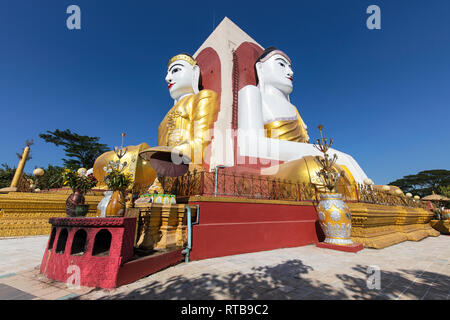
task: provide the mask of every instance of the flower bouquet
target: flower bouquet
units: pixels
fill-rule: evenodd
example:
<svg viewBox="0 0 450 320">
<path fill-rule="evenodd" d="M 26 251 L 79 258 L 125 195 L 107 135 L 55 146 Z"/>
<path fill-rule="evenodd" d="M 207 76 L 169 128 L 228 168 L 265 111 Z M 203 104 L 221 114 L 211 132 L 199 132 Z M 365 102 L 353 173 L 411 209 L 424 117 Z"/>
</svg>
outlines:
<svg viewBox="0 0 450 320">
<path fill-rule="evenodd" d="M 114 191 L 108 204 L 106 208 L 106 216 L 123 216 L 125 212 L 125 193 L 126 189 L 130 186 L 133 181 L 130 173 L 124 171 L 127 166 L 127 162 L 122 163 L 119 159 L 118 161 L 109 161 L 107 165 L 104 169 L 106 173 L 104 180 L 106 184 L 110 190 Z"/>
<path fill-rule="evenodd" d="M 65 168 L 62 174 L 63 185 L 67 185 L 71 188 L 73 193 L 67 198 L 66 203 L 66 212 L 67 216 L 72 217 L 86 216 L 89 206 L 85 204 L 85 200 L 84 195 L 90 190 L 97 185 L 97 180 L 92 173 L 87 176 L 86 171 L 83 167 L 76 172 L 72 170 Z"/>
</svg>

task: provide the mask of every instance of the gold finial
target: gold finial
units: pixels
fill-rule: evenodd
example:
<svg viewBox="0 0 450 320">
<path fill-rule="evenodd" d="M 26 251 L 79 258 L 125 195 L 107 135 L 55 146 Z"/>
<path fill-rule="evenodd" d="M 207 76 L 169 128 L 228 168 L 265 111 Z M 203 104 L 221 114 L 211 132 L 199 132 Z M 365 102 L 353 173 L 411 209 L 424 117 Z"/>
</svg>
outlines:
<svg viewBox="0 0 450 320">
<path fill-rule="evenodd" d="M 184 54 L 179 54 L 169 59 L 168 66 L 169 66 L 175 61 L 179 60 L 183 60 L 187 62 L 193 66 L 197 65 L 197 62 L 193 58 L 188 55 Z"/>
<path fill-rule="evenodd" d="M 322 168 L 317 174 L 321 179 L 323 183 L 322 185 L 328 189 L 331 193 L 335 188 L 338 180 L 340 176 L 344 174 L 344 172 L 338 173 L 333 166 L 337 159 L 336 153 L 331 160 L 327 152 L 333 143 L 333 139 L 331 138 L 329 143 L 327 142 L 327 138 L 324 138 L 322 133 L 323 125 L 319 125 L 318 128 L 321 135 L 321 139 L 317 139 L 317 144 L 313 144 L 313 146 L 323 153 L 323 158 L 317 155 L 315 158 L 316 161 Z"/>
<path fill-rule="evenodd" d="M 128 150 L 128 148 L 123 149 L 123 140 L 126 135 L 125 133 L 121 133 L 122 140 L 122 144 L 120 148 L 119 149 L 116 145 L 114 148 L 114 151 L 116 155 L 119 159 L 119 162 L 123 156 L 124 157 Z"/>
</svg>

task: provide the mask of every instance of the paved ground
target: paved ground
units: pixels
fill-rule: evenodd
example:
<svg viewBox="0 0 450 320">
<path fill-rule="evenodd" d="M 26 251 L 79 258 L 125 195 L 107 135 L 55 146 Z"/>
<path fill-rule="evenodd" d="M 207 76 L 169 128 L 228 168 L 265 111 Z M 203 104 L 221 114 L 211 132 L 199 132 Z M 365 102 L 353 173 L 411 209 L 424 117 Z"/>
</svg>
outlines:
<svg viewBox="0 0 450 320">
<path fill-rule="evenodd" d="M 41 263 L 43 255 L 49 236 L 45 236 L 26 237 L 14 238 L 0 238 L 0 277 L 4 276 L 11 273 L 15 273 L 29 269 Z"/>
<path fill-rule="evenodd" d="M 91 288 L 85 288 L 73 289 L 69 287 L 64 283 L 55 282 L 46 278 L 39 273 L 39 268 L 49 236 L 42 236 L 15 238 L 0 238 L 0 300 L 34 300 L 43 299 L 47 300 L 62 299 L 70 299 L 86 293 L 92 290 Z"/>
<path fill-rule="evenodd" d="M 39 275 L 37 267 L 40 263 L 41 256 L 36 253 L 36 259 L 30 262 L 28 271 L 0 278 L 0 299 L 70 299 L 257 299 L 430 299 L 450 300 L 450 236 L 442 235 L 436 238 L 428 238 L 418 242 L 406 242 L 380 250 L 365 249 L 355 254 L 318 248 L 312 245 L 210 259 L 179 264 L 133 283 L 113 290 L 106 290 L 83 288 L 78 290 L 67 288 L 65 284 L 55 283 Z M 17 258 L 20 250 L 12 250 L 13 245 L 31 248 L 27 243 L 44 247 L 48 237 L 23 238 L 18 245 L 16 240 L 0 240 L 0 260 L 8 267 L 8 261 L 22 261 Z M 10 256 L 5 256 L 3 250 L 7 246 Z M 376 270 L 380 270 L 379 283 L 375 279 L 377 274 Z M 14 270 L 15 264 L 11 262 L 8 270 Z"/>
</svg>

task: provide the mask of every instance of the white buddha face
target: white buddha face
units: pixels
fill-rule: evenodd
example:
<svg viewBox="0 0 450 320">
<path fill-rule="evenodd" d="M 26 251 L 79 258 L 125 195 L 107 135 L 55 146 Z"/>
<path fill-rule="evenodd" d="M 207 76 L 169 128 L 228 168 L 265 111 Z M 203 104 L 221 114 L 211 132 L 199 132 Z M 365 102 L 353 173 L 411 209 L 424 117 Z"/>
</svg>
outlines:
<svg viewBox="0 0 450 320">
<path fill-rule="evenodd" d="M 193 94 L 194 92 L 193 84 L 194 74 L 194 67 L 186 61 L 182 60 L 178 60 L 171 63 L 168 68 L 167 74 L 165 79 L 168 84 L 169 93 L 173 100 L 177 100 L 181 97 L 187 94 Z"/>
<path fill-rule="evenodd" d="M 293 73 L 292 67 L 287 58 L 280 54 L 276 54 L 264 62 L 259 62 L 259 67 L 257 64 L 258 73 L 258 77 L 263 81 L 265 86 L 272 86 L 278 89 L 288 96 L 293 90 Z"/>
</svg>

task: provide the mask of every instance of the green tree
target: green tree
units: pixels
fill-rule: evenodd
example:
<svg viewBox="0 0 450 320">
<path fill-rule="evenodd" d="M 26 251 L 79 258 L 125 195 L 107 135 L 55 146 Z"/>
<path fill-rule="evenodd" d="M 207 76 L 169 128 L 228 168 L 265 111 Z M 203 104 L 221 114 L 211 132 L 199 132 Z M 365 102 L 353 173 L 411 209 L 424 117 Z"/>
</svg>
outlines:
<svg viewBox="0 0 450 320">
<path fill-rule="evenodd" d="M 440 186 L 438 190 L 440 195 L 442 195 L 448 198 L 450 198 L 450 185 L 446 185 L 448 186 Z"/>
<path fill-rule="evenodd" d="M 9 164 L 4 163 L 0 169 L 0 188 L 2 188 L 9 187 L 14 176 L 16 168 L 12 168 L 7 165 Z"/>
<path fill-rule="evenodd" d="M 391 185 L 398 186 L 405 193 L 409 192 L 415 195 L 417 194 L 421 197 L 431 194 L 434 190 L 435 193 L 440 193 L 439 187 L 443 187 L 450 186 L 450 170 L 437 169 L 439 170 L 432 170 L 422 171 L 416 174 L 404 176 L 402 179 L 399 179 L 389 183 Z"/>
<path fill-rule="evenodd" d="M 108 150 L 107 145 L 99 143 L 99 137 L 92 137 L 79 135 L 70 131 L 70 128 L 63 131 L 56 129 L 54 132 L 48 131 L 46 134 L 42 133 L 39 136 L 47 142 L 55 144 L 57 146 L 63 146 L 64 150 L 68 159 L 62 159 L 65 167 L 69 168 L 74 170 L 78 168 L 83 167 L 87 169 L 92 168 L 96 158 Z"/>
<path fill-rule="evenodd" d="M 44 169 L 44 173 L 42 176 L 33 178 L 36 183 L 36 188 L 38 188 L 42 190 L 48 189 L 59 188 L 63 188 L 62 173 L 64 169 L 63 167 L 55 166 L 49 164 L 47 168 L 48 169 Z"/>
</svg>

